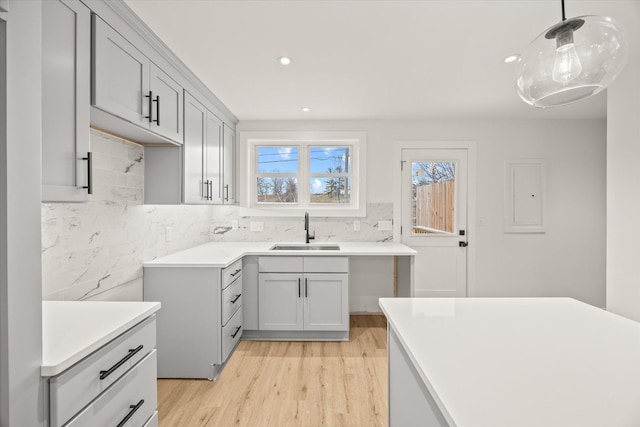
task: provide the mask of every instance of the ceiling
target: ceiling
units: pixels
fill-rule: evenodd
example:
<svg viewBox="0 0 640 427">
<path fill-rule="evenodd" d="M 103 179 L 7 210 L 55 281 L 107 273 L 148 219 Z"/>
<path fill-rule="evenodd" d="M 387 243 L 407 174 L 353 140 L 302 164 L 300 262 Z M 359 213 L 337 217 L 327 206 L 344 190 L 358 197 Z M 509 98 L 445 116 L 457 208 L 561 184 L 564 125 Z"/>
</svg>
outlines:
<svg viewBox="0 0 640 427">
<path fill-rule="evenodd" d="M 606 118 L 606 94 L 571 105 L 540 111 L 519 100 L 514 88 L 516 65 L 503 63 L 504 56 L 522 51 L 539 33 L 560 20 L 560 0 L 412 0 L 255 1 L 181 0 L 125 0 L 147 24 L 220 99 L 241 120 L 347 120 L 370 119 L 459 119 Z M 566 4 L 567 17 L 590 14 L 609 15 L 621 21 L 634 45 L 633 53 L 639 50 L 640 0 L 568 0 Z M 291 65 L 283 67 L 276 60 L 284 54 L 294 59 Z M 300 109 L 306 106 L 312 109 L 306 113 Z"/>
</svg>

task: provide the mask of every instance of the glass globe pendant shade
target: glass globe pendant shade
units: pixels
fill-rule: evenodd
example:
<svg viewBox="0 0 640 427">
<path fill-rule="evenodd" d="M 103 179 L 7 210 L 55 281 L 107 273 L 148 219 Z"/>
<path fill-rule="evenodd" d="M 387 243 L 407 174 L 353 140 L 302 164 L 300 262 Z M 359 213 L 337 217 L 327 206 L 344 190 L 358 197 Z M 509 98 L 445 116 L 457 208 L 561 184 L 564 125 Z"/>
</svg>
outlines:
<svg viewBox="0 0 640 427">
<path fill-rule="evenodd" d="M 522 57 L 516 80 L 516 86 L 519 96 L 527 103 L 539 108 L 544 108 L 572 103 L 596 94 L 613 82 L 626 63 L 628 56 L 628 50 L 620 26 L 612 18 L 597 16 L 581 16 L 562 21 L 540 34 L 528 47 Z"/>
</svg>

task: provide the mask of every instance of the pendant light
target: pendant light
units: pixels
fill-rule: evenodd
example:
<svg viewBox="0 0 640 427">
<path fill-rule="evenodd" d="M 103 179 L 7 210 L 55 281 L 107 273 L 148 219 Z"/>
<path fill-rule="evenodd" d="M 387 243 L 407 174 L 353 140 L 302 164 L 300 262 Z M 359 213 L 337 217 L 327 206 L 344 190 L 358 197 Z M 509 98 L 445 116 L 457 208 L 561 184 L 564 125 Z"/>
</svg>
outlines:
<svg viewBox="0 0 640 427">
<path fill-rule="evenodd" d="M 562 21 L 541 33 L 528 47 L 522 57 L 516 83 L 517 92 L 526 103 L 541 108 L 563 105 L 575 102 L 600 92 L 613 82 L 624 66 L 628 57 L 628 50 L 619 24 L 609 17 L 595 16 L 580 16 L 566 20 L 565 13 L 564 0 L 561 0 L 562 12 Z"/>
</svg>

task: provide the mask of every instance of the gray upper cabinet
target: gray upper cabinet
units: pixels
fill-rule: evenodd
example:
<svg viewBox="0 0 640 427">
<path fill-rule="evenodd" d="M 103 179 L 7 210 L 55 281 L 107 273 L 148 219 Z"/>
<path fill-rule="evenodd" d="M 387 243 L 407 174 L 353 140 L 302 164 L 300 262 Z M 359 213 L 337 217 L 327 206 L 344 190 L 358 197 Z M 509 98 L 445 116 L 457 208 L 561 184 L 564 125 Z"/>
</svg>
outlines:
<svg viewBox="0 0 640 427">
<path fill-rule="evenodd" d="M 97 107 L 139 126 L 144 127 L 149 127 L 149 102 L 144 102 L 149 90 L 149 74 L 150 62 L 144 55 L 112 28 L 98 17 L 93 14 L 93 38 L 94 46 L 93 83 L 92 104 Z"/>
<path fill-rule="evenodd" d="M 152 94 L 152 105 L 155 109 L 154 116 L 154 120 L 151 126 L 154 131 L 177 142 L 183 143 L 183 88 L 153 63 L 151 63 L 150 72 L 150 94 Z"/>
<path fill-rule="evenodd" d="M 191 204 L 222 204 L 221 171 L 221 148 L 223 123 L 201 103 L 189 94 L 185 92 L 184 123 L 184 140 L 183 153 L 184 159 L 183 202 Z"/>
<path fill-rule="evenodd" d="M 89 118 L 90 84 L 90 10 L 77 0 L 52 0 L 42 2 L 43 13 L 42 36 L 42 85 L 43 105 L 42 112 L 42 201 L 82 202 L 87 200 L 88 196 L 90 156 Z"/>
<path fill-rule="evenodd" d="M 225 123 L 223 130 L 223 204 L 235 204 L 235 159 L 236 157 L 235 130 Z"/>
<path fill-rule="evenodd" d="M 179 143 L 183 142 L 182 122 L 183 88 L 154 64 L 139 50 L 98 16 L 93 14 L 93 72 L 92 105 L 100 110 L 92 115 L 92 123 L 107 130 L 141 142 L 160 142 L 164 140 Z M 138 127 L 133 128 L 125 123 L 118 122 L 99 112 L 101 111 L 120 118 Z M 148 130 L 162 138 L 153 139 L 143 133 Z"/>
</svg>

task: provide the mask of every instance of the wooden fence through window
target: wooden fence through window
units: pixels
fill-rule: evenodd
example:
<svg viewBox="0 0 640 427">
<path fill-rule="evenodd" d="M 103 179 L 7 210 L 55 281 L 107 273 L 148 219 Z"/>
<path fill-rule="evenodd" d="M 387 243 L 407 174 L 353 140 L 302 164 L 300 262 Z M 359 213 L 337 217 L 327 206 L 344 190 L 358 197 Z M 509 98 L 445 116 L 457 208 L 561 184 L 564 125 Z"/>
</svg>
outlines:
<svg viewBox="0 0 640 427">
<path fill-rule="evenodd" d="M 440 230 L 452 233 L 454 231 L 455 189 L 455 180 L 449 180 L 447 181 L 423 185 L 416 187 L 415 225 L 413 233 L 429 233 L 428 229 Z"/>
</svg>

